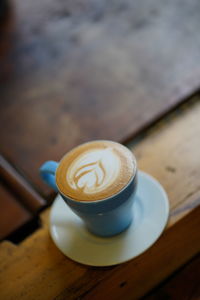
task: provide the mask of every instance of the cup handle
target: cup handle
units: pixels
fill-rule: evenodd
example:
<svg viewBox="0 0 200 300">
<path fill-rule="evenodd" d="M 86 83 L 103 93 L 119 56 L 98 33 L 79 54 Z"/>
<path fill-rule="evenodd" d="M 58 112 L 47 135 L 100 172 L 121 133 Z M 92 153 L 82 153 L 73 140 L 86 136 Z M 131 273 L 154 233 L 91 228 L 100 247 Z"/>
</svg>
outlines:
<svg viewBox="0 0 200 300">
<path fill-rule="evenodd" d="M 40 170 L 40 175 L 44 182 L 52 188 L 57 192 L 58 192 L 58 189 L 56 183 L 55 177 L 55 173 L 59 163 L 54 161 L 47 161 L 40 167 L 39 172 Z"/>
</svg>

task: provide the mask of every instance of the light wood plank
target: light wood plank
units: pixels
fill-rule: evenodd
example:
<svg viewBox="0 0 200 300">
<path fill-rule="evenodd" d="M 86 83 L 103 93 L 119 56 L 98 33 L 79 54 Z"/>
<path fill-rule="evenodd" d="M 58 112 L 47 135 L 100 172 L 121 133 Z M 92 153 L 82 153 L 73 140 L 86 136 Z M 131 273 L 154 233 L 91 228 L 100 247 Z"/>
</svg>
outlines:
<svg viewBox="0 0 200 300">
<path fill-rule="evenodd" d="M 143 170 L 156 178 L 163 185 L 167 192 L 169 198 L 171 210 L 171 217 L 168 225 L 172 225 L 175 221 L 178 221 L 178 216 L 180 213 L 180 218 L 200 204 L 200 181 L 197 179 L 200 178 L 200 122 L 200 99 L 199 96 L 193 99 L 197 101 L 192 102 L 191 107 L 184 106 L 174 113 L 154 126 L 138 144 L 129 146 L 133 151 L 137 158 L 139 169 Z"/>
<path fill-rule="evenodd" d="M 6 261 L 8 257 L 8 256 L 12 255 L 16 248 L 16 246 L 12 243 L 8 241 L 3 241 L 0 245 L 0 263 L 2 263 L 5 257 Z M 1 268 L 1 264 L 0 266 Z"/>
</svg>

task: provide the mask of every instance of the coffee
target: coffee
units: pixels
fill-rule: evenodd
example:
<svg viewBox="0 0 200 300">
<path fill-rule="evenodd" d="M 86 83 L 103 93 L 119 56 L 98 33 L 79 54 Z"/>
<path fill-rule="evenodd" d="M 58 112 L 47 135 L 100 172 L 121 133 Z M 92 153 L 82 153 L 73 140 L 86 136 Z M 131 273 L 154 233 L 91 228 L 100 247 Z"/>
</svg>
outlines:
<svg viewBox="0 0 200 300">
<path fill-rule="evenodd" d="M 61 161 L 56 172 L 56 183 L 61 193 L 77 201 L 95 201 L 104 199 L 116 194 L 124 188 L 128 184 L 135 174 L 136 170 L 136 161 L 130 150 L 118 143 L 104 140 L 99 140 L 83 144 L 75 148 L 65 155 Z"/>
</svg>

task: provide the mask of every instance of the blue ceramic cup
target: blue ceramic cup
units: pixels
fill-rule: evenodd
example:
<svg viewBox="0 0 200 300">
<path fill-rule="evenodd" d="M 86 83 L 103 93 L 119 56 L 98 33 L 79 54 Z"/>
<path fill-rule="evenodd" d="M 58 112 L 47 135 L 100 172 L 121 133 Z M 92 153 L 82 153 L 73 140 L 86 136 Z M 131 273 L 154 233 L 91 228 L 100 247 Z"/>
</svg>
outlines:
<svg viewBox="0 0 200 300">
<path fill-rule="evenodd" d="M 46 183 L 62 196 L 63 199 L 76 215 L 78 215 L 84 222 L 88 230 L 92 233 L 99 236 L 106 237 L 115 235 L 120 233 L 129 227 L 130 223 L 131 225 L 133 215 L 132 208 L 134 201 L 137 184 L 137 167 L 136 167 L 130 180 L 126 186 L 117 193 L 107 198 L 99 200 L 91 201 L 77 201 L 66 195 L 61 192 L 56 183 L 56 171 L 60 163 L 53 161 L 47 161 L 41 166 L 40 170 L 40 174 L 44 182 Z"/>
</svg>

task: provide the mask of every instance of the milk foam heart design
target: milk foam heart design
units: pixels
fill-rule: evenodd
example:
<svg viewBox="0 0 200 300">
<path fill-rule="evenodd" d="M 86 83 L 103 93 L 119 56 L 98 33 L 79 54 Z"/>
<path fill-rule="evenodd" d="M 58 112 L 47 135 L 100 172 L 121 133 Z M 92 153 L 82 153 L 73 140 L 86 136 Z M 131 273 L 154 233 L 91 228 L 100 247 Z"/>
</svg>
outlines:
<svg viewBox="0 0 200 300">
<path fill-rule="evenodd" d="M 114 182 L 118 175 L 120 168 L 120 161 L 119 159 L 111 147 L 104 149 L 93 149 L 79 156 L 72 164 L 67 171 L 66 178 L 72 188 L 76 190 L 80 190 L 86 193 L 95 193 L 100 191 L 104 189 L 113 182 Z"/>
<path fill-rule="evenodd" d="M 69 152 L 62 158 L 56 171 L 56 183 L 59 190 L 62 194 L 77 201 L 96 201 L 110 197 L 116 194 L 124 188 L 132 180 L 136 173 L 136 161 L 131 151 L 119 143 L 103 140 L 99 140 L 97 141 L 89 142 L 76 147 Z"/>
</svg>

